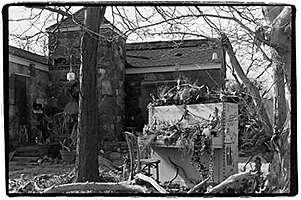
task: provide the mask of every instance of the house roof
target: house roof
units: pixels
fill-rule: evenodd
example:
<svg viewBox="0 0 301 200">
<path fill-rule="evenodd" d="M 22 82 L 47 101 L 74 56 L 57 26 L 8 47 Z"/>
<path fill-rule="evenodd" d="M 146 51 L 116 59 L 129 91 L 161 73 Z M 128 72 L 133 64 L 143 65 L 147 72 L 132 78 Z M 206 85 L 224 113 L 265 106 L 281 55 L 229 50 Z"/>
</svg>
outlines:
<svg viewBox="0 0 301 200">
<path fill-rule="evenodd" d="M 222 63 L 222 50 L 218 43 L 206 40 L 184 40 L 182 41 L 158 41 L 154 42 L 132 43 L 126 43 L 126 68 L 136 68 L 155 67 L 174 66 L 178 64 L 181 65 L 203 65 L 209 63 Z M 11 46 L 9 46 L 9 53 L 13 55 L 44 64 L 47 64 L 48 60 L 46 57 L 36 54 Z M 218 54 L 218 59 L 212 60 L 212 56 L 213 52 Z"/>
<path fill-rule="evenodd" d="M 135 67 L 139 68 L 146 67 L 173 66 L 178 64 L 181 65 L 202 65 L 208 63 L 222 63 L 222 50 L 217 40 L 214 42 L 203 39 L 199 40 L 194 40 L 172 41 L 162 41 L 142 43 L 126 43 L 126 50 L 127 68 L 131 68 Z M 212 60 L 212 56 L 213 52 L 218 54 L 218 59 Z"/>
<path fill-rule="evenodd" d="M 47 66 L 48 61 L 47 57 L 32 53 L 28 51 L 24 50 L 21 49 L 13 46 L 9 46 L 9 54 L 17 56 L 23 58 L 33 61 L 43 64 L 46 64 Z"/>
<path fill-rule="evenodd" d="M 143 67 L 158 67 L 180 65 L 202 65 L 206 63 L 213 63 L 222 62 L 222 49 L 217 40 L 197 39 L 199 40 L 165 41 L 148 42 L 136 43 L 126 43 L 126 55 L 127 63 L 126 68 Z M 78 25 L 74 23 L 71 19 L 67 18 L 60 23 L 60 28 L 68 28 L 77 27 Z M 74 18 L 79 19 L 77 20 L 84 23 L 85 12 L 85 8 L 83 8 L 74 13 Z M 110 25 L 113 29 L 120 33 L 120 31 L 115 27 L 105 18 L 104 24 Z M 57 23 L 45 29 L 49 31 L 53 30 L 57 27 L 58 23 Z M 218 54 L 218 59 L 212 60 L 212 55 L 214 52 Z"/>
</svg>

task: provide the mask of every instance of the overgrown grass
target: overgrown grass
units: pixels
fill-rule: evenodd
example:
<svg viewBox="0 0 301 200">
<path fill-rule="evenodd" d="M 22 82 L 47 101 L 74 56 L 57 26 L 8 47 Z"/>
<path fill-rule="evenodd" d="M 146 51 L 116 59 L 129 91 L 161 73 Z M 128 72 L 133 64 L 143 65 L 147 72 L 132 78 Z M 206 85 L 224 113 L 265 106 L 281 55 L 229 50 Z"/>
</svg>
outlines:
<svg viewBox="0 0 301 200">
<path fill-rule="evenodd" d="M 74 169 L 74 165 L 60 164 L 43 164 L 45 165 L 31 166 L 22 166 L 26 168 L 20 169 L 22 165 L 18 165 L 14 168 L 10 168 L 16 170 L 10 170 L 9 175 L 9 180 L 8 185 L 10 193 L 42 193 L 45 189 L 50 187 L 54 185 L 58 185 L 72 182 L 74 178 L 74 171 L 71 171 Z"/>
</svg>

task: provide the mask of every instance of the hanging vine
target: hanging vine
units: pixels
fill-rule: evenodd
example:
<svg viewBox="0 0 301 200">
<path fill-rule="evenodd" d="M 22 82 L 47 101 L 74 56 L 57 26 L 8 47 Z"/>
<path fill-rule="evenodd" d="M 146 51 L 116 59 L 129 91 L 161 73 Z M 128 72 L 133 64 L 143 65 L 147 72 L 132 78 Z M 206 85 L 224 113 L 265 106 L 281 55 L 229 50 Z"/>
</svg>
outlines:
<svg viewBox="0 0 301 200">
<path fill-rule="evenodd" d="M 198 124 L 185 127 L 182 126 L 180 122 L 173 125 L 170 125 L 165 122 L 159 121 L 158 120 L 152 124 L 145 125 L 142 138 L 145 143 L 141 145 L 145 147 L 147 146 L 149 147 L 153 146 L 146 142 L 150 142 L 154 144 L 157 139 L 163 141 L 164 145 L 170 146 L 174 145 L 179 147 L 183 154 L 187 154 L 191 155 L 190 158 L 190 162 L 193 167 L 195 167 L 202 177 L 207 177 L 208 171 L 204 166 L 202 162 L 202 155 L 210 149 L 210 142 L 209 135 L 205 134 L 204 129 L 209 125 L 204 123 L 202 127 Z M 156 135 L 156 140 L 151 140 L 146 138 L 154 138 Z"/>
</svg>

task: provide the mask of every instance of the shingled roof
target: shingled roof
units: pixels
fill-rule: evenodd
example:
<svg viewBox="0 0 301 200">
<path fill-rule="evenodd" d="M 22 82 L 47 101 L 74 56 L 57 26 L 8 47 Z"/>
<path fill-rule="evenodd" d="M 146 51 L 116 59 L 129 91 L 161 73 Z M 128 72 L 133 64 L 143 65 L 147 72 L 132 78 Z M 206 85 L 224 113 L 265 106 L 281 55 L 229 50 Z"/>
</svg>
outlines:
<svg viewBox="0 0 301 200">
<path fill-rule="evenodd" d="M 33 61 L 43 64 L 46 64 L 47 66 L 48 59 L 44 56 L 43 56 L 29 52 L 30 51 L 23 50 L 19 48 L 13 46 L 9 46 L 9 54 L 17 56 L 23 58 Z"/>
<path fill-rule="evenodd" d="M 127 68 L 134 67 L 151 67 L 168 66 L 172 66 L 177 64 L 184 65 L 189 65 L 194 64 L 201 65 L 207 63 L 211 63 L 222 62 L 222 50 L 218 42 L 219 41 L 214 42 L 203 39 L 199 40 L 194 40 L 172 41 L 162 41 L 142 43 L 126 43 L 126 50 Z M 212 61 L 212 56 L 213 52 L 218 54 L 218 59 Z"/>
</svg>

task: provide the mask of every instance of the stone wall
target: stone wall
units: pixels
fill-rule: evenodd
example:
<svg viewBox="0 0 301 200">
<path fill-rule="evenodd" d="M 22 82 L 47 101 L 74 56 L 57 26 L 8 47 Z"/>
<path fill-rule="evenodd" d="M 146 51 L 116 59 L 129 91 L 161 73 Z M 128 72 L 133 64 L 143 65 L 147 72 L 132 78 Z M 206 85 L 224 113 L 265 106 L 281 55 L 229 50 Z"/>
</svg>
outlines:
<svg viewBox="0 0 301 200">
<path fill-rule="evenodd" d="M 113 41 L 101 40 L 98 51 L 100 58 L 98 62 L 98 67 L 105 70 L 105 74 L 101 80 L 98 85 L 100 96 L 99 101 L 99 119 L 100 131 L 105 140 L 121 139 L 120 134 L 124 128 L 124 77 L 125 55 L 125 40 L 120 38 L 120 39 Z"/>
<path fill-rule="evenodd" d="M 106 35 L 108 39 L 101 39 L 99 43 L 98 54 L 99 54 L 98 67 L 103 74 L 99 73 L 97 85 L 99 93 L 99 103 L 98 107 L 99 115 L 99 134 L 101 134 L 101 138 L 100 145 L 107 141 L 119 140 L 123 137 L 119 135 L 124 130 L 124 77 L 125 55 L 125 39 L 118 37 L 109 29 L 102 29 L 101 35 Z M 72 66 L 78 77 L 78 75 L 80 64 L 80 42 L 81 32 L 77 31 L 58 33 L 55 37 L 50 35 L 50 41 L 55 44 L 50 44 L 52 65 L 50 68 L 51 83 L 61 83 L 64 88 L 70 87 L 70 83 L 67 82 L 66 77 L 69 70 L 70 62 L 70 55 L 72 55 Z M 60 94 L 56 99 L 62 99 Z"/>
<path fill-rule="evenodd" d="M 80 62 L 80 44 L 82 33 L 79 31 L 70 31 L 66 32 L 60 32 L 54 35 L 55 34 L 50 34 L 49 37 L 49 53 L 50 59 L 52 62 L 52 66 L 50 66 L 50 70 L 53 66 L 56 69 L 63 68 L 61 69 L 67 68 L 70 62 L 70 55 L 72 55 L 73 56 L 72 61 L 73 59 L 73 63 L 75 63 L 79 64 Z"/>
</svg>

